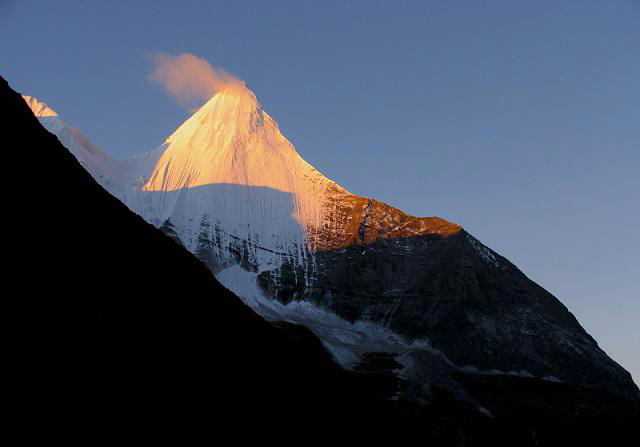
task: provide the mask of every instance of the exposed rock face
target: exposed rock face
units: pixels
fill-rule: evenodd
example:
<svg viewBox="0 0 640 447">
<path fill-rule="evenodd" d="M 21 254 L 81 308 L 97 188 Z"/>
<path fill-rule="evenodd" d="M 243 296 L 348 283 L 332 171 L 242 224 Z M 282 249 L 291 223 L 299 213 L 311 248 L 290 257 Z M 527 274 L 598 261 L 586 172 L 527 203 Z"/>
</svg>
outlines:
<svg viewBox="0 0 640 447">
<path fill-rule="evenodd" d="M 371 244 L 379 240 L 409 238 L 417 236 L 436 235 L 446 236 L 461 232 L 462 227 L 438 217 L 417 218 L 376 200 L 358 196 L 334 185 L 330 185 L 323 208 L 323 218 L 320 224 L 310 224 L 308 232 L 309 244 L 312 251 L 317 252 Z"/>
<path fill-rule="evenodd" d="M 459 226 L 438 217 L 416 218 L 375 200 L 354 195 L 322 175 L 303 160 L 250 91 L 224 91 L 217 94 L 181 126 L 157 149 L 127 162 L 105 162 L 109 169 L 94 169 L 93 176 L 135 212 L 164 231 L 199 258 L 222 282 L 265 317 L 306 323 L 330 346 L 329 338 L 338 339 L 340 351 L 332 351 L 349 368 L 368 350 L 404 353 L 413 342 L 425 343 L 444 354 L 451 367 L 510 372 L 580 385 L 602 387 L 637 399 L 638 389 L 627 372 L 604 353 L 559 300 L 523 275 L 514 265 L 478 241 Z M 87 144 L 74 144 L 69 147 L 90 172 L 104 155 L 92 146 L 93 159 L 87 155 Z M 51 109 L 30 102 L 35 114 L 45 111 L 40 121 L 49 126 Z M 351 322 L 377 326 L 363 336 L 363 330 L 347 325 Z M 413 377 L 427 377 L 416 371 L 421 361 L 412 361 Z M 345 319 L 338 331 L 333 315 Z M 380 327 L 394 334 L 378 335 Z M 314 311 L 298 303 L 314 304 Z M 414 359 L 429 357 L 415 354 Z"/>
<path fill-rule="evenodd" d="M 293 272 L 293 266 L 259 273 L 259 284 L 269 295 L 283 302 L 294 300 L 309 300 L 351 321 L 361 320 L 376 321 L 411 339 L 428 339 L 432 347 L 442 351 L 450 361 L 459 366 L 472 366 L 480 370 L 494 370 L 521 372 L 537 377 L 552 377 L 571 383 L 602 386 L 629 395 L 637 395 L 637 389 L 629 374 L 605 354 L 560 301 L 529 279 L 510 262 L 488 248 L 464 230 L 447 236 L 431 234 L 406 238 L 381 238 L 356 244 L 343 249 L 322 251 L 315 254 L 315 268 L 311 271 L 300 270 Z"/>
</svg>

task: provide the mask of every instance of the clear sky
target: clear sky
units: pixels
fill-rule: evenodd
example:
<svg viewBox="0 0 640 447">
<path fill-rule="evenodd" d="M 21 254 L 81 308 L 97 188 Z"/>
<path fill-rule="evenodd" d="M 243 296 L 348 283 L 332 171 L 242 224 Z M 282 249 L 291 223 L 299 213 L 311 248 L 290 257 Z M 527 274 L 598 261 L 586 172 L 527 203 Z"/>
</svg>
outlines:
<svg viewBox="0 0 640 447">
<path fill-rule="evenodd" d="M 359 1 L 126 1 L 0 1 L 0 72 L 17 90 L 41 99 L 118 159 L 156 147 L 189 115 L 147 77 L 152 67 L 148 55 L 156 51 L 195 54 L 245 80 L 306 161 L 352 192 L 378 199 L 418 216 L 438 215 L 463 225 L 467 230 L 520 267 L 529 276 L 562 300 L 609 354 L 634 374 L 636 383 L 640 383 L 640 15 L 640 0 L 505 0 Z"/>
</svg>

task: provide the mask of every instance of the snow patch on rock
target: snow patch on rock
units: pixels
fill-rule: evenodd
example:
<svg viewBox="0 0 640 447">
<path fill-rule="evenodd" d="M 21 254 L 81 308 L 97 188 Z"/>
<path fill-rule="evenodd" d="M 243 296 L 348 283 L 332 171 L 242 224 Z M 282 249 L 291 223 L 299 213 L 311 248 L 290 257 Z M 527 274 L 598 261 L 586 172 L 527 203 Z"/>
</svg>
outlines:
<svg viewBox="0 0 640 447">
<path fill-rule="evenodd" d="M 246 271 L 238 265 L 233 265 L 215 274 L 218 281 L 237 295 L 258 314 L 269 320 L 276 321 L 284 321 L 305 326 L 317 335 L 338 363 L 347 368 L 352 367 L 362 355 L 368 352 L 388 352 L 402 354 L 412 350 L 431 349 L 427 340 L 408 341 L 403 337 L 384 327 L 375 323 L 364 321 L 349 322 L 306 301 L 293 301 L 285 305 L 278 301 L 266 297 L 257 284 L 257 273 Z"/>
</svg>

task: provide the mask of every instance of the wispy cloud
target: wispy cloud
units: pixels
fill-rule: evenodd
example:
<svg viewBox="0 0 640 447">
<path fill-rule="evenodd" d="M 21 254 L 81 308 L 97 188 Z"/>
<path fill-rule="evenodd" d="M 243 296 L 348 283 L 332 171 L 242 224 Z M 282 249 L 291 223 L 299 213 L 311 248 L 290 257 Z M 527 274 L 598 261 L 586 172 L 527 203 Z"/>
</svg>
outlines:
<svg viewBox="0 0 640 447">
<path fill-rule="evenodd" d="M 149 55 L 155 69 L 149 74 L 149 80 L 163 86 L 169 94 L 175 97 L 179 104 L 191 108 L 208 100 L 217 92 L 228 88 L 241 89 L 246 89 L 244 82 L 222 69 L 213 67 L 207 60 L 189 53 L 184 53 L 175 55 L 159 52 Z"/>
</svg>

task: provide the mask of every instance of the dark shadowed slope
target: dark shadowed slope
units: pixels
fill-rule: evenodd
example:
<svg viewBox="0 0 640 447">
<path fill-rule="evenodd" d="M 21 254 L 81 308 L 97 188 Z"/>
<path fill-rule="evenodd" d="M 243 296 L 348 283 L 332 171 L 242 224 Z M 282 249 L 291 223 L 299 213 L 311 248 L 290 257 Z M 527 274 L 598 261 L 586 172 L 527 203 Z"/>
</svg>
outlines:
<svg viewBox="0 0 640 447">
<path fill-rule="evenodd" d="M 203 264 L 160 231 L 147 224 L 99 186 L 52 134 L 43 129 L 19 95 L 0 79 L 0 103 L 6 114 L 2 124 L 2 146 L 6 170 L 21 174 L 21 182 L 6 186 L 17 200 L 7 238 L 18 249 L 3 252 L 11 265 L 5 293 L 5 316 L 9 323 L 9 357 L 5 359 L 12 372 L 9 384 L 14 397 L 8 403 L 21 428 L 21 437 L 45 436 L 49 439 L 125 439 L 166 440 L 174 437 L 183 442 L 196 435 L 212 443 L 231 430 L 238 439 L 257 436 L 268 442 L 296 443 L 315 439 L 318 433 L 332 433 L 345 426 L 360 439 L 392 433 L 400 441 L 410 430 L 419 430 L 421 439 L 437 445 L 550 445 L 557 440 L 612 439 L 631 431 L 639 413 L 636 404 L 611 395 L 533 379 L 456 374 L 476 403 L 461 402 L 434 386 L 429 391 L 432 400 L 424 406 L 387 400 L 405 385 L 396 381 L 379 360 L 360 367 L 361 373 L 340 370 L 309 331 L 298 326 L 266 323 L 217 282 Z M 488 417 L 477 411 L 479 403 L 491 409 L 496 417 Z M 301 428 L 307 429 L 305 439 L 293 436 Z"/>
</svg>

